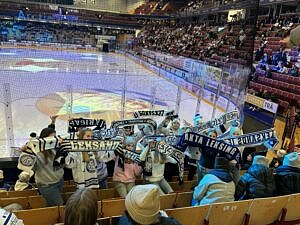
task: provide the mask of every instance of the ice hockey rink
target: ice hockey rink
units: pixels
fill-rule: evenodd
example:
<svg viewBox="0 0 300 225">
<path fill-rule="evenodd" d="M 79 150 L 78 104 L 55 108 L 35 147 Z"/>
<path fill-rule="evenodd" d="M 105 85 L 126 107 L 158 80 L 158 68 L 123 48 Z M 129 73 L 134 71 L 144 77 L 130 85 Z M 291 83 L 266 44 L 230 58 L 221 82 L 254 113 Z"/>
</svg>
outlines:
<svg viewBox="0 0 300 225">
<path fill-rule="evenodd" d="M 49 115 L 59 114 L 57 122 L 57 133 L 62 134 L 67 132 L 67 121 L 70 117 L 75 118 L 79 117 L 105 119 L 109 125 L 111 121 L 121 119 L 123 107 L 125 111 L 125 118 L 131 118 L 134 110 L 159 109 L 176 109 L 176 103 L 178 87 L 174 84 L 156 74 L 122 54 L 110 53 L 62 51 L 28 49 L 0 48 L 0 65 L 1 103 L 0 118 L 2 126 L 0 128 L 1 141 L 0 152 L 4 152 L 7 146 L 7 128 L 12 128 L 13 146 L 21 146 L 28 138 L 31 131 L 39 134 L 40 130 L 50 123 Z M 181 118 L 191 123 L 196 110 L 197 102 L 197 97 L 182 89 L 178 113 Z M 206 120 L 211 120 L 213 108 L 208 101 L 200 100 L 200 112 Z M 8 105 L 11 105 L 12 121 L 8 117 L 10 113 Z M 223 112 L 217 109 L 214 116 L 217 116 Z M 122 101 L 122 96 L 125 96 L 125 105 Z"/>
</svg>

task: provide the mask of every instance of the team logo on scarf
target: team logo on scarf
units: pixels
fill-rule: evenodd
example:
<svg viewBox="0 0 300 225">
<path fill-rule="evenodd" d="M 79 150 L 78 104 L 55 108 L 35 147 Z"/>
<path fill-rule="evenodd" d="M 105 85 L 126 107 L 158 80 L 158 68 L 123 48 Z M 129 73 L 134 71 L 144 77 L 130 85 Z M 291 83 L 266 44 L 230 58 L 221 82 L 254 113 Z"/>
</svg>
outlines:
<svg viewBox="0 0 300 225">
<path fill-rule="evenodd" d="M 268 130 L 264 130 L 256 132 L 246 134 L 231 138 L 225 139 L 222 140 L 230 144 L 238 147 L 243 146 L 254 146 L 264 144 L 267 148 L 274 149 L 279 142 L 278 140 L 275 132 L 274 129 L 266 129 Z"/>
<path fill-rule="evenodd" d="M 104 120 L 100 119 L 100 120 L 91 119 L 77 118 L 79 119 L 75 119 L 69 120 L 68 133 L 73 133 L 78 131 L 78 128 L 85 127 L 89 127 L 96 126 L 95 130 L 101 130 L 106 128 L 106 122 Z"/>
<path fill-rule="evenodd" d="M 205 122 L 203 125 L 192 128 L 192 132 L 197 133 L 202 133 L 208 130 L 217 126 L 218 126 L 230 123 L 234 121 L 238 123 L 239 119 L 239 112 L 236 110 L 234 110 L 234 111 L 226 113 L 215 119 L 214 120 Z"/>
<path fill-rule="evenodd" d="M 19 160 L 19 161 L 23 166 L 28 167 L 33 166 L 34 164 L 36 159 L 34 155 L 26 154 L 25 155 L 24 153 L 20 155 Z"/>
<path fill-rule="evenodd" d="M 136 118 L 138 119 L 132 119 L 116 121 L 113 121 L 111 125 L 111 129 L 114 128 L 118 128 L 122 126 L 139 125 L 144 124 L 148 124 L 152 127 L 155 132 L 157 128 L 157 124 L 153 119 L 145 118 L 146 119 L 140 118 Z"/>
<path fill-rule="evenodd" d="M 173 111 L 157 110 L 143 110 L 145 111 L 140 110 L 139 111 L 135 111 L 133 114 L 135 118 L 137 118 L 147 116 L 170 116 L 174 115 L 174 111 L 172 110 Z"/>
<path fill-rule="evenodd" d="M 207 136 L 195 133 L 190 132 L 186 132 L 188 133 L 183 134 L 179 144 L 183 149 L 185 149 L 189 146 L 197 147 L 201 148 L 202 151 L 206 151 L 215 152 L 215 153 L 225 157 L 229 160 L 235 160 L 239 163 L 241 158 L 241 153 L 238 148 L 223 141 L 224 140 L 219 140 L 207 137 Z"/>
<path fill-rule="evenodd" d="M 119 129 L 117 128 L 108 128 L 110 129 L 106 129 L 93 131 L 93 137 L 96 139 L 110 139 L 115 137 L 119 135 Z"/>
</svg>

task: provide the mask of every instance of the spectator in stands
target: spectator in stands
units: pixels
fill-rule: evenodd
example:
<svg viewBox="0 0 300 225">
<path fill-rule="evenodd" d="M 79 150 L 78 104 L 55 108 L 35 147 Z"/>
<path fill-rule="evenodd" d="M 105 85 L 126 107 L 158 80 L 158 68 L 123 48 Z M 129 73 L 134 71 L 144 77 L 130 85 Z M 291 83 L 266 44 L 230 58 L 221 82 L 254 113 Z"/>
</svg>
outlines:
<svg viewBox="0 0 300 225">
<path fill-rule="evenodd" d="M 217 155 L 215 152 L 208 151 L 205 149 L 201 149 L 201 155 L 200 159 L 197 164 L 198 171 L 198 175 L 197 178 L 198 182 L 212 169 L 214 169 L 215 163 L 215 159 Z M 214 139 L 218 138 L 217 137 L 217 133 L 216 130 L 209 130 L 207 136 Z"/>
<path fill-rule="evenodd" d="M 231 173 L 229 172 L 230 168 L 229 162 L 226 158 L 220 157 L 216 157 L 215 162 L 214 169 L 210 170 L 203 178 L 199 183 L 197 187 L 195 187 L 193 195 L 193 200 L 192 204 L 193 206 L 209 204 L 223 202 L 227 202 L 234 201 L 235 185 Z"/>
<path fill-rule="evenodd" d="M 290 68 L 289 74 L 294 77 L 298 77 L 298 69 L 295 64 L 293 64 L 291 70 Z"/>
<path fill-rule="evenodd" d="M 10 185 L 9 184 L 4 182 L 4 174 L 2 170 L 0 170 L 0 191 L 3 190 L 8 191 L 10 189 Z"/>
<path fill-rule="evenodd" d="M 121 155 L 116 152 L 115 166 L 114 168 L 113 179 L 116 190 L 121 197 L 125 197 L 134 186 L 136 177 L 137 176 L 141 175 L 142 169 L 138 164 L 129 159 L 125 159 L 123 155 Z M 135 151 L 136 140 L 135 137 L 129 136 L 127 136 L 124 141 L 124 148 L 127 150 L 131 151 Z"/>
<path fill-rule="evenodd" d="M 277 168 L 282 165 L 284 156 L 288 153 L 283 149 L 279 149 L 281 150 L 277 150 L 276 155 L 277 156 L 273 158 L 271 162 L 269 167 L 272 168 Z"/>
<path fill-rule="evenodd" d="M 264 64 L 268 64 L 266 65 L 270 64 L 271 61 L 270 58 L 267 53 L 264 53 L 264 55 L 260 63 L 264 65 Z"/>
<path fill-rule="evenodd" d="M 158 132 L 159 134 L 170 135 L 182 135 L 184 130 L 180 129 L 180 121 L 178 118 L 174 118 L 171 116 L 167 116 L 158 127 Z M 178 176 L 178 168 L 177 164 L 167 162 L 165 165 L 164 176 L 167 181 L 171 181 L 173 176 Z"/>
<path fill-rule="evenodd" d="M 98 214 L 98 205 L 97 198 L 98 200 L 96 193 L 91 189 L 85 188 L 81 188 L 83 189 L 79 189 L 72 195 L 71 195 L 66 204 L 65 209 L 65 214 L 64 225 L 96 225 Z"/>
<path fill-rule="evenodd" d="M 56 152 L 55 148 L 50 150 L 44 151 L 37 153 L 36 157 L 36 161 L 32 169 L 35 173 L 35 180 L 38 188 L 40 192 L 46 200 L 46 207 L 52 206 L 61 205 L 63 204 L 63 200 L 60 193 L 62 192 L 63 186 L 63 179 L 64 171 L 62 167 L 54 171 L 53 162 Z M 40 134 L 38 138 L 44 138 L 54 136 L 56 135 L 55 127 L 55 123 L 57 116 L 53 116 L 51 119 L 51 123 L 48 127 L 43 129 Z"/>
<path fill-rule="evenodd" d="M 189 170 L 188 177 L 188 181 L 193 180 L 194 175 L 196 174 L 197 168 L 197 164 L 200 159 L 201 154 L 200 149 L 200 148 L 190 146 L 192 147 L 188 147 L 184 153 L 188 158 Z M 204 123 L 203 116 L 197 113 L 194 117 L 193 122 L 194 127 L 196 127 L 201 125 Z M 190 129 L 187 129 L 187 133 L 189 130 Z"/>
<path fill-rule="evenodd" d="M 158 133 L 166 135 L 179 135 L 183 134 L 182 130 L 180 128 L 180 120 L 178 118 L 174 118 L 173 120 L 172 116 L 167 116 L 161 123 L 158 127 Z"/>
<path fill-rule="evenodd" d="M 287 69 L 288 68 L 284 67 L 284 65 L 282 61 L 279 61 L 278 65 L 274 67 L 273 68 L 274 71 L 281 73 L 285 73 Z"/>
<path fill-rule="evenodd" d="M 14 213 L 7 211 L 4 209 L 0 208 L 0 224 L 3 225 L 24 225 L 23 221 L 18 219 L 15 215 Z"/>
<path fill-rule="evenodd" d="M 279 53 L 277 52 L 273 52 L 272 55 L 272 65 L 276 66 L 278 64 L 279 58 Z"/>
<path fill-rule="evenodd" d="M 162 195 L 174 192 L 172 188 L 169 184 L 165 179 L 164 177 L 165 163 L 169 162 L 172 163 L 176 164 L 178 162 L 169 156 L 164 155 L 160 153 L 157 151 L 151 151 L 151 142 L 149 142 L 147 146 L 143 149 L 140 155 L 140 161 L 141 159 L 144 163 L 145 162 L 143 174 L 145 178 L 146 181 L 159 187 L 159 190 Z"/>
<path fill-rule="evenodd" d="M 151 183 L 146 185 L 138 185 L 132 188 L 128 194 L 125 199 L 125 215 L 120 218 L 118 225 L 150 225 L 148 224 L 157 225 L 180 225 L 180 223 L 173 218 L 167 217 L 166 213 L 160 210 L 160 201 L 159 188 Z"/>
<path fill-rule="evenodd" d="M 245 148 L 242 154 L 243 161 L 241 166 L 241 170 L 247 170 L 251 165 L 253 160 L 252 153 L 256 152 L 256 148 L 254 147 L 245 147 Z"/>
<path fill-rule="evenodd" d="M 276 172 L 275 177 L 278 195 L 285 195 L 297 193 L 300 193 L 300 158 L 297 152 L 293 152 L 286 155 L 285 156 L 283 161 L 283 165 L 278 167 L 275 171 Z"/>
<path fill-rule="evenodd" d="M 287 57 L 286 53 L 282 47 L 281 47 L 279 52 L 278 53 L 278 61 L 281 61 L 283 66 L 285 66 L 287 62 Z"/>
<path fill-rule="evenodd" d="M 25 171 L 22 171 L 19 175 L 19 179 L 17 180 L 15 185 L 14 188 L 15 191 L 21 191 L 26 189 L 30 189 L 33 188 L 33 185 L 29 183 L 30 178 L 33 174 L 33 170 L 31 174 Z"/>
<path fill-rule="evenodd" d="M 264 55 L 264 48 L 260 46 L 259 48 L 255 53 L 255 61 L 260 61 Z"/>
<path fill-rule="evenodd" d="M 99 182 L 97 174 L 97 168 L 96 170 L 97 162 L 96 157 L 98 156 L 93 153 L 94 152 L 69 152 L 65 160 L 66 167 L 72 169 L 73 179 L 77 186 L 77 188 L 89 187 L 90 188 L 99 188 Z M 92 137 L 93 133 L 91 129 L 87 128 L 84 128 L 79 130 L 78 139 L 92 139 Z"/>
<path fill-rule="evenodd" d="M 253 162 L 247 172 L 241 178 L 237 185 L 235 195 L 235 200 L 241 200 L 257 198 L 270 197 L 274 196 L 276 189 L 274 177 L 269 167 L 269 160 L 264 156 L 258 155 L 254 157 Z"/>
</svg>

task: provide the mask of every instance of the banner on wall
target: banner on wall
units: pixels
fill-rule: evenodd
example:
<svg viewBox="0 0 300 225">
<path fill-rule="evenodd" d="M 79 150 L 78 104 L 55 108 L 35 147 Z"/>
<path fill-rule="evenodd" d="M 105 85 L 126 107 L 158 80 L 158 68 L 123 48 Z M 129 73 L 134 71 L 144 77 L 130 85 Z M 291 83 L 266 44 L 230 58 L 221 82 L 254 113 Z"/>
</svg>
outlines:
<svg viewBox="0 0 300 225">
<path fill-rule="evenodd" d="M 257 96 L 253 95 L 247 93 L 245 101 L 249 103 L 265 110 L 273 113 L 276 114 L 278 108 L 278 104 L 264 99 Z"/>
<path fill-rule="evenodd" d="M 219 83 L 221 82 L 222 76 L 222 69 L 216 67 L 210 66 L 206 66 L 206 75 L 208 79 L 215 81 Z"/>
</svg>

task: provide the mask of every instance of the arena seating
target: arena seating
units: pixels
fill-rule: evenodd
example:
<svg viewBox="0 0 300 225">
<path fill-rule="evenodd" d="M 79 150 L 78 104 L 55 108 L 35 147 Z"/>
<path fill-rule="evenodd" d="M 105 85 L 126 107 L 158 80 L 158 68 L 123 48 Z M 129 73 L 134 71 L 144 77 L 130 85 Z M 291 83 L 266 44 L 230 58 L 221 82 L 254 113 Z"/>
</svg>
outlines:
<svg viewBox="0 0 300 225">
<path fill-rule="evenodd" d="M 276 197 L 224 203 L 193 207 L 190 207 L 186 204 L 180 205 L 176 205 L 176 202 L 180 195 L 191 198 L 192 192 L 179 193 L 169 194 L 161 197 L 162 210 L 164 208 L 168 215 L 173 217 L 180 221 L 183 225 L 204 224 L 216 225 L 220 224 L 229 225 L 241 224 L 248 225 L 258 225 L 271 224 L 277 221 L 280 224 L 295 224 L 299 223 L 300 215 L 297 207 L 300 203 L 300 194 L 296 194 Z M 57 207 L 52 207 L 15 211 L 15 214 L 20 218 L 24 220 L 25 224 L 37 225 L 46 224 L 52 224 L 60 222 L 63 222 L 64 214 L 64 206 Z M 98 202 L 99 212 L 98 216 L 104 221 L 118 220 L 119 216 L 124 214 L 125 207 L 124 203 L 124 199 L 106 199 Z M 37 218 L 33 222 L 32 218 Z"/>
<path fill-rule="evenodd" d="M 136 8 L 134 13 L 137 14 L 144 14 L 146 15 L 151 13 L 155 8 L 158 3 L 154 1 L 151 1 L 147 2 L 143 4 Z"/>
<path fill-rule="evenodd" d="M 209 25 L 204 23 L 200 24 L 187 25 L 181 24 L 182 25 L 170 22 L 165 23 L 161 21 L 159 22 L 150 22 L 145 26 L 143 31 L 141 32 L 137 41 L 140 47 L 156 51 L 160 51 L 177 55 L 181 55 L 186 57 L 198 59 L 215 64 L 216 63 L 222 66 L 229 63 L 237 63 L 249 66 L 252 56 L 251 50 L 253 49 L 251 39 L 252 25 L 238 24 L 224 24 L 223 26 Z M 239 41 L 241 36 L 243 36 L 243 41 Z M 221 27 L 221 31 L 216 31 Z"/>
</svg>

